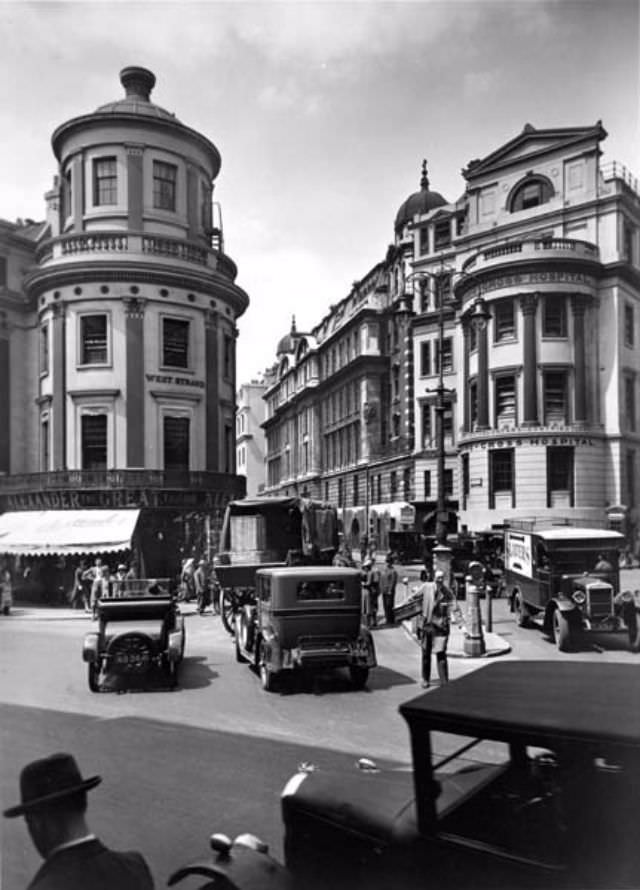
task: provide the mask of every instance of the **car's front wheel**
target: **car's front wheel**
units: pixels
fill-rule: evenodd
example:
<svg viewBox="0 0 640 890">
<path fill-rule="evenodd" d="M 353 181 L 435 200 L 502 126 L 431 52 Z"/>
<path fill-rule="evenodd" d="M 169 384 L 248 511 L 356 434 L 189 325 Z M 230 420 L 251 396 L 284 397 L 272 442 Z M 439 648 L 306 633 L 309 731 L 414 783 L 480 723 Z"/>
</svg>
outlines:
<svg viewBox="0 0 640 890">
<path fill-rule="evenodd" d="M 178 682 L 178 662 L 174 660 L 167 660 L 165 670 L 169 687 L 171 689 L 176 689 Z"/>
<path fill-rule="evenodd" d="M 559 651 L 563 652 L 567 652 L 571 650 L 571 644 L 572 640 L 571 629 L 569 622 L 566 616 L 562 613 L 560 609 L 556 608 L 553 614 L 553 632 L 554 640 Z"/>
<path fill-rule="evenodd" d="M 99 676 L 100 671 L 98 665 L 93 662 L 89 662 L 88 667 L 88 685 L 91 692 L 96 693 L 100 691 Z"/>
<path fill-rule="evenodd" d="M 364 688 L 367 682 L 369 674 L 369 668 L 361 666 L 353 666 L 349 667 L 351 682 L 354 688 L 359 690 Z"/>
<path fill-rule="evenodd" d="M 220 605 L 220 612 L 222 623 L 228 633 L 233 634 L 234 632 L 234 622 L 235 606 L 234 608 L 235 597 L 232 590 L 224 589 L 221 594 Z"/>
</svg>

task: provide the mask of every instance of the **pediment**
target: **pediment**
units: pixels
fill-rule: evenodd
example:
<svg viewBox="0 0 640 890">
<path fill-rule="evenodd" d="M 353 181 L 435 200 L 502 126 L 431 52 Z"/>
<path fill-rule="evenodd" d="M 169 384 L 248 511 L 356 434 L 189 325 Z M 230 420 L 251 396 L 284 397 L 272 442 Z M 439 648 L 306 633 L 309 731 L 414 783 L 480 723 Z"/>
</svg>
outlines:
<svg viewBox="0 0 640 890">
<path fill-rule="evenodd" d="M 607 135 L 599 120 L 595 125 L 587 127 L 545 129 L 537 130 L 528 123 L 520 134 L 484 158 L 471 161 L 462 172 L 464 177 L 469 181 L 529 158 L 537 161 L 544 155 L 552 152 L 573 151 L 579 144 L 592 141 L 595 145 Z"/>
</svg>

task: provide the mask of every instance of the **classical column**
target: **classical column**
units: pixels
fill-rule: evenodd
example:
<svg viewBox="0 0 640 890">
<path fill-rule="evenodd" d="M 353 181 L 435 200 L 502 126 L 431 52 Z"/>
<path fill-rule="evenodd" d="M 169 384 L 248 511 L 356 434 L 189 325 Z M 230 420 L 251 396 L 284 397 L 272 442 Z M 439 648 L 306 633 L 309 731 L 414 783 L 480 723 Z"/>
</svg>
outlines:
<svg viewBox="0 0 640 890">
<path fill-rule="evenodd" d="M 220 471 L 219 393 L 219 342 L 218 314 L 214 311 L 206 311 L 205 316 L 205 365 L 206 399 L 206 471 Z"/>
<path fill-rule="evenodd" d="M 127 434 L 127 468 L 145 468 L 145 394 L 144 375 L 145 367 L 144 344 L 144 300 L 136 299 L 125 299 L 126 328 L 126 412 Z"/>
<path fill-rule="evenodd" d="M 5 313 L 0 311 L 0 472 L 10 473 L 10 400 L 11 378 L 9 331 Z"/>
<path fill-rule="evenodd" d="M 126 144 L 127 166 L 127 192 L 128 214 L 128 230 L 133 231 L 141 231 L 143 227 L 143 209 L 144 201 L 143 178 L 143 146 L 134 144 Z"/>
<path fill-rule="evenodd" d="M 463 317 L 462 321 L 463 343 L 463 378 L 462 393 L 462 415 L 463 431 L 466 433 L 470 431 L 470 408 L 469 385 L 469 361 L 470 335 L 468 323 Z"/>
<path fill-rule="evenodd" d="M 63 301 L 52 304 L 52 337 L 51 341 L 53 393 L 52 404 L 52 464 L 53 470 L 67 470 L 66 447 L 66 321 L 65 305 Z"/>
<path fill-rule="evenodd" d="M 575 368 L 574 377 L 575 382 L 574 391 L 574 419 L 576 423 L 585 423 L 587 419 L 586 374 L 585 341 L 585 314 L 587 298 L 583 295 L 577 294 L 572 297 L 574 336 L 574 364 Z"/>
<path fill-rule="evenodd" d="M 71 211 L 73 218 L 73 230 L 79 232 L 84 229 L 84 215 L 85 197 L 84 193 L 85 187 L 85 180 L 83 168 L 83 159 L 81 155 L 77 155 L 73 158 L 72 165 L 72 204 Z"/>
<path fill-rule="evenodd" d="M 485 430 L 489 428 L 489 398 L 488 385 L 489 381 L 488 368 L 488 329 L 484 327 L 477 331 L 478 353 L 477 403 L 477 430 Z"/>
<path fill-rule="evenodd" d="M 522 426 L 533 426 L 538 425 L 537 394 L 536 336 L 536 313 L 539 294 L 531 293 L 522 296 L 520 300 L 524 323 L 523 340 L 523 403 Z"/>
</svg>

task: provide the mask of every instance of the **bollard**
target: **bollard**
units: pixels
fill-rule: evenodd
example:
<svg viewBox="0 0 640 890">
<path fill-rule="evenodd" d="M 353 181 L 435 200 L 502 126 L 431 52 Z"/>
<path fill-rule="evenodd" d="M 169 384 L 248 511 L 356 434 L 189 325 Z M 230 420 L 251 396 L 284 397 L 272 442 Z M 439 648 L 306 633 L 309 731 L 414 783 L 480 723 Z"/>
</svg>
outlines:
<svg viewBox="0 0 640 890">
<path fill-rule="evenodd" d="M 486 607 L 486 628 L 487 632 L 492 632 L 492 589 L 490 584 L 485 585 Z"/>
<path fill-rule="evenodd" d="M 480 657 L 486 653 L 486 649 L 483 635 L 479 596 L 481 588 L 483 584 L 484 570 L 481 564 L 474 561 L 469 564 L 469 574 L 466 579 L 466 583 L 468 609 L 469 629 L 464 641 L 464 651 L 467 656 L 474 657 Z"/>
</svg>

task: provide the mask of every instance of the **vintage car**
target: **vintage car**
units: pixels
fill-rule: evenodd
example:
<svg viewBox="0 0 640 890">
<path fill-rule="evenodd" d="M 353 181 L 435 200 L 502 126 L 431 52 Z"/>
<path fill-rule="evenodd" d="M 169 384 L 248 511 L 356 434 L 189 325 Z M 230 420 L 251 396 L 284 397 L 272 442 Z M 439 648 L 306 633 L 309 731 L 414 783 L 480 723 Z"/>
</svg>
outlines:
<svg viewBox="0 0 640 890">
<path fill-rule="evenodd" d="M 161 593 L 160 595 L 126 596 L 115 598 L 103 598 L 98 606 L 98 629 L 86 634 L 83 647 L 83 660 L 88 663 L 88 684 L 91 692 L 97 692 L 104 688 L 106 678 L 119 678 L 123 681 L 138 679 L 152 672 L 162 672 L 171 688 L 177 686 L 179 666 L 184 654 L 185 640 L 184 620 L 172 595 Z"/>
<path fill-rule="evenodd" d="M 505 582 L 519 626 L 537 624 L 555 642 L 559 650 L 566 652 L 580 647 L 584 634 L 593 631 L 615 632 L 623 629 L 621 620 L 615 613 L 614 601 L 619 589 L 618 551 L 626 544 L 623 535 L 616 531 L 575 525 L 568 521 L 539 519 L 535 520 L 512 520 L 505 532 Z M 608 568 L 604 571 L 598 571 L 599 556 Z"/>
<path fill-rule="evenodd" d="M 229 633 L 233 635 L 235 614 L 246 604 L 253 600 L 255 591 L 255 573 L 260 567 L 295 565 L 330 565 L 338 547 L 338 518 L 335 506 L 303 497 L 262 497 L 231 501 L 226 508 L 221 535 L 221 548 L 215 568 L 216 581 L 221 588 L 220 605 L 222 621 Z"/>
<path fill-rule="evenodd" d="M 640 811 L 637 780 L 640 773 L 640 714 L 636 665 L 539 661 L 494 663 L 417 697 L 399 707 L 409 730 L 414 769 L 379 769 L 373 760 L 360 761 L 360 769 L 334 771 L 304 763 L 285 787 L 282 798 L 286 862 L 299 886 L 311 890 L 363 887 L 373 890 L 436 888 L 440 890 L 518 890 L 522 888 L 606 889 L 639 887 L 640 851 L 635 829 Z"/>
<path fill-rule="evenodd" d="M 235 640 L 237 661 L 249 661 L 259 672 L 263 689 L 272 692 L 287 673 L 297 670 L 320 670 L 343 667 L 348 668 L 354 686 L 361 689 L 366 684 L 370 669 L 377 664 L 372 634 L 362 623 L 361 590 L 361 574 L 359 570 L 334 567 L 281 567 L 259 570 L 256 574 L 256 596 L 254 602 L 245 604 L 235 617 Z"/>
</svg>

